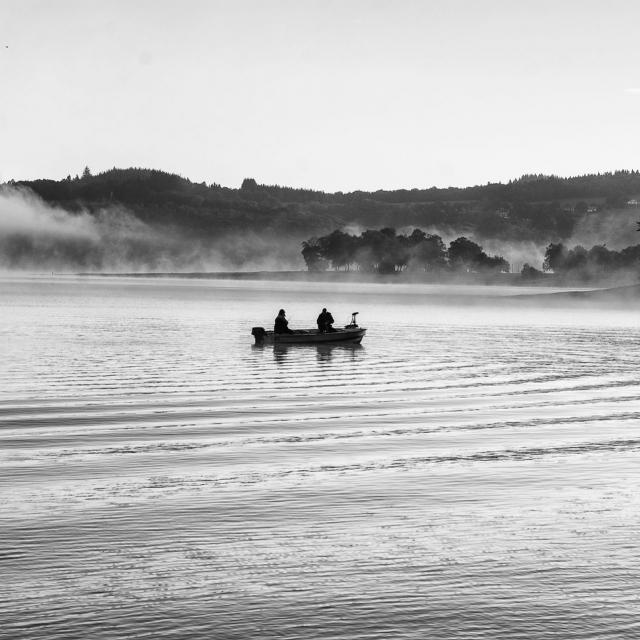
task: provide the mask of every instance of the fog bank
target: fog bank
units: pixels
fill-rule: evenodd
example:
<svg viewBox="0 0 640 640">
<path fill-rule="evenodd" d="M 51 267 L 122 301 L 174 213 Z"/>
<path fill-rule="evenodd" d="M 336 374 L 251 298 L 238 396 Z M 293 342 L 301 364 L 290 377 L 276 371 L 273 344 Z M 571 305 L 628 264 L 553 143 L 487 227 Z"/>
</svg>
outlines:
<svg viewBox="0 0 640 640">
<path fill-rule="evenodd" d="M 74 271 L 194 271 L 246 269 L 295 269 L 303 267 L 300 251 L 300 238 L 292 238 L 284 243 L 282 236 L 259 234 L 250 231 L 226 234 L 211 238 L 197 237 L 175 227 L 150 225 L 140 220 L 123 206 L 109 206 L 91 212 L 84 210 L 71 212 L 48 204 L 28 189 L 3 186 L 0 190 L 0 269 Z"/>
</svg>

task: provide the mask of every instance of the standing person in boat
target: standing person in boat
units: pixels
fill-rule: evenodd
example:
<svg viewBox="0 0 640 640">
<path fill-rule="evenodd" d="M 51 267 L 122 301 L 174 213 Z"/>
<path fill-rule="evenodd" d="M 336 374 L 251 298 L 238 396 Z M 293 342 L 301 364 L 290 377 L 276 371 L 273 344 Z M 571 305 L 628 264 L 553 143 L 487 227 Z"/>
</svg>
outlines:
<svg viewBox="0 0 640 640">
<path fill-rule="evenodd" d="M 336 331 L 332 326 L 334 322 L 334 318 L 330 312 L 329 313 L 325 307 L 320 314 L 317 319 L 318 331 L 321 333 L 330 332 L 334 332 Z"/>
<path fill-rule="evenodd" d="M 295 332 L 288 328 L 288 321 L 286 318 L 285 309 L 280 309 L 274 323 L 274 333 L 279 334 L 291 334 Z"/>
</svg>

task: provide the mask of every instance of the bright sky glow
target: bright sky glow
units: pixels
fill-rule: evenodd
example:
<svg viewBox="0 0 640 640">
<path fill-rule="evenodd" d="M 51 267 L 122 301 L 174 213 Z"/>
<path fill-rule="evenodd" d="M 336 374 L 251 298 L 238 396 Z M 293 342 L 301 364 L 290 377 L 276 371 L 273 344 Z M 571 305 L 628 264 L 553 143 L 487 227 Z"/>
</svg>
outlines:
<svg viewBox="0 0 640 640">
<path fill-rule="evenodd" d="M 574 174 L 640 167 L 640 50 L 637 33 L 640 22 L 640 3 L 635 0 L 437 0 L 59 0 L 0 0 L 0 179 L 60 178 L 89 166 L 95 172 L 113 167 L 144 166 L 179 173 L 191 179 L 236 187 L 247 176 L 264 183 L 337 190 L 465 185 L 508 180 L 524 173 Z"/>
</svg>

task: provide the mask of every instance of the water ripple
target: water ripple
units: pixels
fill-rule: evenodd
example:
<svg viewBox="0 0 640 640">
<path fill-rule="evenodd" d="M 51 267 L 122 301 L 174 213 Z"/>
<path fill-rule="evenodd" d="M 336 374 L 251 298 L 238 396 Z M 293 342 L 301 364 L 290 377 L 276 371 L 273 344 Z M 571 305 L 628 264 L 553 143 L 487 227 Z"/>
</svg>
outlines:
<svg viewBox="0 0 640 640">
<path fill-rule="evenodd" d="M 373 285 L 317 291 L 281 284 L 90 279 L 0 282 L 3 310 L 0 329 L 4 357 L 0 363 L 0 567 L 0 639 L 171 638 L 475 639 L 630 638 L 640 634 L 640 551 L 636 541 L 640 520 L 640 384 L 637 376 L 640 332 L 634 312 L 547 310 L 455 306 Z M 362 346 L 279 348 L 250 346 L 250 326 L 265 323 L 275 297 L 298 318 L 315 317 L 319 294 L 341 319 L 360 306 L 370 331 Z"/>
</svg>

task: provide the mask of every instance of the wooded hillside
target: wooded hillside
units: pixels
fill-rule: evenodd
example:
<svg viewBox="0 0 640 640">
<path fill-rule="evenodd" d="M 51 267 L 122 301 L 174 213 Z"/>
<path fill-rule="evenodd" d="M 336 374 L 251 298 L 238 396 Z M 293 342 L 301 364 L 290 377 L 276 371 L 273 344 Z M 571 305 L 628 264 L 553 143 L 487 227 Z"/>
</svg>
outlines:
<svg viewBox="0 0 640 640">
<path fill-rule="evenodd" d="M 640 171 L 626 171 L 566 178 L 539 175 L 525 176 L 505 184 L 492 184 L 462 188 L 436 188 L 388 191 L 335 193 L 259 184 L 253 179 L 246 179 L 238 190 L 215 184 L 195 183 L 177 175 L 150 169 L 114 169 L 93 176 L 87 169 L 83 176 L 58 181 L 48 180 L 22 181 L 15 183 L 32 189 L 46 201 L 74 211 L 81 207 L 92 210 L 116 203 L 124 205 L 145 223 L 176 226 L 194 233 L 223 233 L 230 230 L 279 231 L 307 236 L 349 225 L 358 225 L 366 228 L 415 226 L 423 228 L 446 227 L 459 232 L 473 232 L 482 237 L 510 240 L 557 241 L 570 237 L 576 223 L 585 213 L 624 208 L 640 194 Z"/>
<path fill-rule="evenodd" d="M 608 245 L 614 248 L 633 244 L 640 180 L 638 170 L 565 178 L 550 176 L 524 176 L 507 184 L 490 184 L 465 188 L 436 188 L 369 192 L 333 193 L 262 184 L 249 177 L 236 190 L 213 183 L 196 183 L 177 175 L 149 168 L 113 169 L 93 176 L 87 167 L 82 175 L 59 180 L 12 181 L 0 187 L 0 266 L 27 268 L 34 266 L 102 269 L 133 268 L 156 270 L 182 269 L 303 268 L 301 242 L 340 230 L 351 233 L 391 228 L 408 235 L 415 228 L 448 241 L 463 236 L 488 247 L 490 252 L 502 255 L 515 267 L 526 261 L 541 267 L 543 249 L 550 243 Z M 589 237 L 576 239 L 574 232 L 587 228 Z"/>
</svg>

